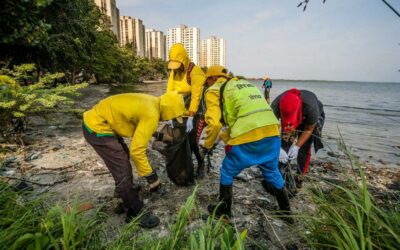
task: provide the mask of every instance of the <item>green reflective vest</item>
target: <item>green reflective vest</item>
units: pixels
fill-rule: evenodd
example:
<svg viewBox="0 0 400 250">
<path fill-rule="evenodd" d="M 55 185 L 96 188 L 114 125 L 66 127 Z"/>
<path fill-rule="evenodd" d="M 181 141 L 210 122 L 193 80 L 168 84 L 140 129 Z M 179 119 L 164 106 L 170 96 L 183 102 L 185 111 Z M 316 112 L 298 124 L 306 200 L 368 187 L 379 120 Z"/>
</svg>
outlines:
<svg viewBox="0 0 400 250">
<path fill-rule="evenodd" d="M 231 79 L 233 80 L 228 81 L 225 86 L 221 85 L 217 86 L 222 90 L 220 93 L 222 100 L 223 118 L 225 122 L 229 127 L 231 131 L 230 137 L 235 138 L 252 130 L 269 125 L 279 125 L 278 121 L 269 105 L 263 97 L 261 92 L 256 86 L 245 80 Z"/>
</svg>

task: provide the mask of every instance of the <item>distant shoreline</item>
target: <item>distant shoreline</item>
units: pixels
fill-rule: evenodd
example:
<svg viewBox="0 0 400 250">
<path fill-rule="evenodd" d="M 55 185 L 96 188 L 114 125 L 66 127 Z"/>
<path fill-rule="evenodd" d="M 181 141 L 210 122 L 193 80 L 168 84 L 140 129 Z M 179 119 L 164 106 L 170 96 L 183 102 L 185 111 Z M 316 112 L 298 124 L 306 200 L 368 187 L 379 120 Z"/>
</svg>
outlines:
<svg viewBox="0 0 400 250">
<path fill-rule="evenodd" d="M 400 82 L 387 82 L 381 81 L 383 82 L 367 81 L 350 81 L 352 80 L 346 81 L 326 80 L 305 80 L 287 79 L 270 79 L 273 81 L 285 81 L 302 82 L 327 82 L 344 83 L 378 83 L 376 84 L 385 83 L 400 84 Z M 247 80 L 262 81 L 264 80 L 261 78 L 246 78 Z"/>
<path fill-rule="evenodd" d="M 145 84 L 150 83 L 159 83 L 166 82 L 169 80 L 143 80 L 144 85 Z"/>
</svg>

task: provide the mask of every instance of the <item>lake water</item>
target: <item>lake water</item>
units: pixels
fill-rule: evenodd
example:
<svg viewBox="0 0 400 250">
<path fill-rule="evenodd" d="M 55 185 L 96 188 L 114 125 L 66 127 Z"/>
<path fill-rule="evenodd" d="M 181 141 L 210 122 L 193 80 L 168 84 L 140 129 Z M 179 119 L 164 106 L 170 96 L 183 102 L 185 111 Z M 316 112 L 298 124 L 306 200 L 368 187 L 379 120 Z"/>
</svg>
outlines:
<svg viewBox="0 0 400 250">
<path fill-rule="evenodd" d="M 299 81 L 275 80 L 271 92 L 271 100 L 284 91 L 293 87 L 300 89 L 306 89 L 315 93 L 323 104 L 326 115 L 325 126 L 323 130 L 323 134 L 324 142 L 327 146 L 325 152 L 330 151 L 329 147 L 336 152 L 336 140 L 339 136 L 338 128 L 346 144 L 351 147 L 352 151 L 364 161 L 376 164 L 387 164 L 400 166 L 400 99 L 399 95 L 400 91 L 400 83 L 381 83 L 359 82 Z M 165 92 L 166 86 L 166 82 L 160 83 L 150 83 L 124 86 L 113 88 L 111 94 L 126 92 L 138 92 L 149 93 L 155 95 L 160 95 Z M 261 88 L 261 81 L 251 81 Z"/>
</svg>

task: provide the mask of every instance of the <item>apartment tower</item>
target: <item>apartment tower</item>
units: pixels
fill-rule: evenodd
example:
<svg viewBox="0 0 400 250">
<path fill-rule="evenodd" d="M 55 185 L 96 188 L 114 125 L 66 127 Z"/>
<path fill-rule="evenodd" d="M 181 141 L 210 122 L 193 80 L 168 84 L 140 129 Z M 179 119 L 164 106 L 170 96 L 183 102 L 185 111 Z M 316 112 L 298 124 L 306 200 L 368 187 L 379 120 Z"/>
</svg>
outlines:
<svg viewBox="0 0 400 250">
<path fill-rule="evenodd" d="M 146 56 L 145 39 L 145 27 L 143 24 L 142 20 L 137 18 L 133 18 L 129 16 L 120 16 L 120 37 L 121 37 L 120 41 L 120 45 L 124 47 L 127 43 L 132 45 L 132 50 L 138 55 L 144 57 Z"/>
<path fill-rule="evenodd" d="M 188 27 L 184 25 L 179 26 L 181 27 L 168 29 L 167 40 L 167 54 L 174 43 L 182 43 L 186 49 L 191 60 L 193 62 L 197 65 L 200 63 L 200 29 L 196 27 Z"/>
<path fill-rule="evenodd" d="M 145 41 L 146 49 L 146 57 L 149 58 L 159 58 L 163 60 L 166 60 L 166 39 L 164 34 L 160 31 L 158 31 L 154 29 L 146 29 L 145 31 L 145 35 L 146 43 Z"/>
<path fill-rule="evenodd" d="M 116 0 L 95 0 L 95 4 L 99 7 L 102 13 L 103 14 L 107 16 L 110 22 L 112 31 L 116 36 L 119 42 L 120 40 L 120 24 L 119 20 L 120 18 L 119 14 L 119 10 L 116 6 Z"/>
<path fill-rule="evenodd" d="M 209 67 L 215 65 L 220 65 L 225 67 L 226 65 L 226 43 L 225 39 L 214 37 L 216 36 L 211 36 L 210 38 L 203 40 L 202 39 L 201 45 L 200 66 L 203 67 Z"/>
</svg>

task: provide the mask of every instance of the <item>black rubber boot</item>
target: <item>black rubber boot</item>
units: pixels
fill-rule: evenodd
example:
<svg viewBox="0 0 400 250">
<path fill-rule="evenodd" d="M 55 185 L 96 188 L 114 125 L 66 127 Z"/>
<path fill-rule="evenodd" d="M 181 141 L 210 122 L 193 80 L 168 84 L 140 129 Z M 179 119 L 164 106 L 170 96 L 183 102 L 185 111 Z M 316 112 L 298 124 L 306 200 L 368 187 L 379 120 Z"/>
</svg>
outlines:
<svg viewBox="0 0 400 250">
<path fill-rule="evenodd" d="M 150 212 L 147 212 L 140 216 L 139 221 L 139 225 L 144 228 L 151 228 L 155 227 L 160 224 L 160 219 L 156 216 Z M 136 219 L 139 214 L 134 211 L 130 209 L 128 209 L 127 213 L 126 222 L 128 223 L 135 219 Z"/>
<path fill-rule="evenodd" d="M 203 179 L 205 175 L 204 170 L 205 172 L 205 162 L 203 161 L 198 163 L 197 174 L 197 178 L 199 179 Z"/>
<path fill-rule="evenodd" d="M 128 223 L 140 216 L 139 221 L 139 225 L 144 228 L 152 228 L 158 225 L 160 222 L 159 218 L 151 213 L 152 212 L 147 212 L 143 213 L 143 206 L 142 199 L 143 201 L 142 194 L 142 190 L 141 186 L 137 185 L 136 185 L 132 187 L 134 191 L 134 195 L 138 197 L 139 200 L 142 205 L 140 206 L 133 206 L 127 210 L 126 215 L 126 220 L 124 220 Z"/>
<path fill-rule="evenodd" d="M 285 188 L 279 189 L 272 185 L 273 184 L 268 183 L 264 180 L 263 179 L 262 184 L 263 186 L 266 191 L 276 197 L 278 203 L 279 209 L 279 214 L 285 216 L 285 217 L 281 218 L 291 224 L 295 223 L 294 222 L 293 218 L 290 217 L 291 213 L 289 198 L 287 192 Z"/>
<path fill-rule="evenodd" d="M 232 185 L 226 186 L 220 184 L 220 191 L 219 200 L 221 203 L 218 207 L 218 204 L 214 205 L 212 204 L 208 205 L 208 210 L 210 214 L 212 214 L 216 208 L 215 214 L 217 217 L 226 216 L 229 218 L 232 217 L 231 209 L 232 203 Z"/>
<path fill-rule="evenodd" d="M 125 213 L 125 208 L 123 202 L 119 202 L 115 208 L 114 209 L 114 213 L 119 215 Z"/>
</svg>

